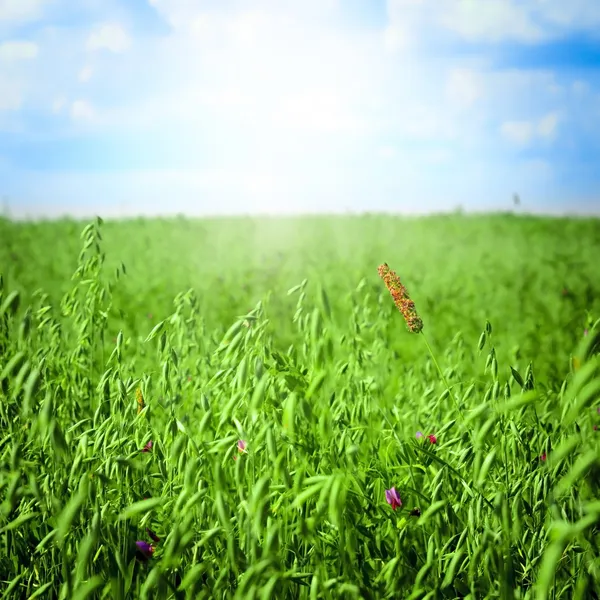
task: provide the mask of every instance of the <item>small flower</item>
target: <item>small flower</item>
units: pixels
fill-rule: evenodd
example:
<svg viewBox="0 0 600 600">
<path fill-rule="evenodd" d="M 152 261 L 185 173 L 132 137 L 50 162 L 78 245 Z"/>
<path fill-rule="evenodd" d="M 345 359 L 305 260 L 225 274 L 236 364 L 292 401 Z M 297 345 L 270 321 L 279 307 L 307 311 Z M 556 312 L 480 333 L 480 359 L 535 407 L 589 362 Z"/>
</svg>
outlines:
<svg viewBox="0 0 600 600">
<path fill-rule="evenodd" d="M 388 504 L 390 504 L 393 510 L 397 508 L 402 506 L 402 502 L 400 496 L 394 486 L 390 489 L 385 491 L 386 500 Z"/>
<path fill-rule="evenodd" d="M 146 541 L 136 541 L 137 548 L 142 556 L 144 560 L 150 559 L 154 552 L 154 547 Z"/>
<path fill-rule="evenodd" d="M 415 507 L 410 513 L 410 516 L 420 517 L 421 516 L 421 512 L 419 507 Z"/>
<path fill-rule="evenodd" d="M 421 319 L 417 314 L 414 302 L 410 298 L 406 288 L 401 282 L 399 276 L 385 263 L 378 267 L 378 273 L 388 289 L 398 310 L 402 313 L 409 331 L 415 333 L 421 332 L 423 328 L 423 323 Z"/>
<path fill-rule="evenodd" d="M 593 425 L 593 429 L 594 431 L 598 431 L 598 425 Z"/>
<path fill-rule="evenodd" d="M 431 444 L 436 444 L 437 442 L 437 437 L 434 435 L 432 434 L 427 436 Z"/>
<path fill-rule="evenodd" d="M 243 440 L 239 440 L 237 444 L 238 451 L 241 453 L 245 453 L 246 451 L 247 443 Z M 233 460 L 237 460 L 239 456 L 235 455 L 234 454 L 233 459 Z"/>
<path fill-rule="evenodd" d="M 417 431 L 416 434 L 416 438 L 419 439 L 424 437 L 424 435 L 421 431 Z"/>
<path fill-rule="evenodd" d="M 150 452 L 152 450 L 153 444 L 152 440 L 149 440 L 146 444 L 142 449 L 141 452 L 146 453 L 146 452 Z"/>
<path fill-rule="evenodd" d="M 146 531 L 148 535 L 154 542 L 158 544 L 160 542 L 160 538 L 156 535 L 156 533 L 147 527 L 146 526 Z"/>
<path fill-rule="evenodd" d="M 540 460 L 543 462 L 545 462 L 547 458 L 547 454 L 545 452 L 540 455 Z"/>
</svg>

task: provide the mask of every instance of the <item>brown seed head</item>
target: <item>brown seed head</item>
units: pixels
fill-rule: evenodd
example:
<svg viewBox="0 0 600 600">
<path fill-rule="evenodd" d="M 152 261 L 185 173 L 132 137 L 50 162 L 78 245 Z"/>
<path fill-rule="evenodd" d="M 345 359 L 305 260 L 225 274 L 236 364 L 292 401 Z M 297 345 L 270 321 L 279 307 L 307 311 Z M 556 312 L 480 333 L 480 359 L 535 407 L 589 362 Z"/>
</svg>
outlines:
<svg viewBox="0 0 600 600">
<path fill-rule="evenodd" d="M 410 299 L 406 288 L 401 282 L 399 276 L 385 263 L 378 267 L 378 274 L 384 282 L 390 293 L 398 310 L 402 313 L 409 331 L 415 333 L 421 332 L 423 328 L 423 323 L 421 319 L 417 314 L 414 302 Z"/>
<path fill-rule="evenodd" d="M 138 414 L 142 411 L 145 406 L 144 400 L 141 388 L 138 387 L 136 391 L 136 397 L 138 408 L 137 407 L 137 412 Z"/>
</svg>

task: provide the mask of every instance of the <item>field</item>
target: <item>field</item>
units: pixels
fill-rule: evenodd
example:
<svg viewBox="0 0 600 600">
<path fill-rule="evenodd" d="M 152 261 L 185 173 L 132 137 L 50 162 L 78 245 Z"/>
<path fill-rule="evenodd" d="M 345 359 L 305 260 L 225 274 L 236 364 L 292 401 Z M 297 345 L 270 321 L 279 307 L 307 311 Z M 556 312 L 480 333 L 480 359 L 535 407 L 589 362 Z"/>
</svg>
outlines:
<svg viewBox="0 0 600 600">
<path fill-rule="evenodd" d="M 512 215 L 467 216 L 459 214 L 421 218 L 375 216 L 189 220 L 184 219 L 19 223 L 0 219 L 0 592 L 3 598 L 82 598 L 394 599 L 491 598 L 544 600 L 600 598 L 600 220 L 544 218 Z M 377 269 L 384 262 L 398 273 L 424 324 L 422 333 L 410 333 Z"/>
</svg>

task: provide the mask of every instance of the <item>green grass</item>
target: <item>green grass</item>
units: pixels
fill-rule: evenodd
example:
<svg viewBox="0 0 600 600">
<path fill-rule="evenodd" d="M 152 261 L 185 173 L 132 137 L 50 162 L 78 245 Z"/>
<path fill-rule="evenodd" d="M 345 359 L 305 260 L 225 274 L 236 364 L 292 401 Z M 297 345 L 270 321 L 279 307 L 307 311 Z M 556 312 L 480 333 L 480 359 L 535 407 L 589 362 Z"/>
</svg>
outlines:
<svg viewBox="0 0 600 600">
<path fill-rule="evenodd" d="M 145 220 L 84 224 L 74 222 L 18 223 L 0 220 L 0 588 L 0 598 L 258 598 L 448 598 L 597 599 L 600 586 L 600 430 L 600 322 L 600 220 L 458 215 L 414 219 L 375 216 L 286 219 Z M 423 334 L 410 334 L 376 270 L 383 261 L 398 272 L 424 322 Z M 160 538 L 150 559 L 143 560 L 135 541 L 151 542 L 147 526 Z M 384 492 L 395 486 L 403 506 L 393 511 Z"/>
</svg>

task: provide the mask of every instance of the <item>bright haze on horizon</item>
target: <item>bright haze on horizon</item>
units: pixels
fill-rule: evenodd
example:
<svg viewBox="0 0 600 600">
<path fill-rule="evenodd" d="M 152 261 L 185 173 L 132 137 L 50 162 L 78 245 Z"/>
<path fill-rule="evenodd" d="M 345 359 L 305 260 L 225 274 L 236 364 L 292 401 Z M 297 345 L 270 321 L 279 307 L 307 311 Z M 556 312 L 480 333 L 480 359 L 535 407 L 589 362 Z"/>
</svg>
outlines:
<svg viewBox="0 0 600 600">
<path fill-rule="evenodd" d="M 534 212 L 600 214 L 600 1 L 588 0 L 253 0 L 0 0 L 0 200 L 14 217 L 119 216 L 185 213 L 190 215 L 385 211 L 399 213 L 464 210 L 522 210 Z"/>
</svg>

